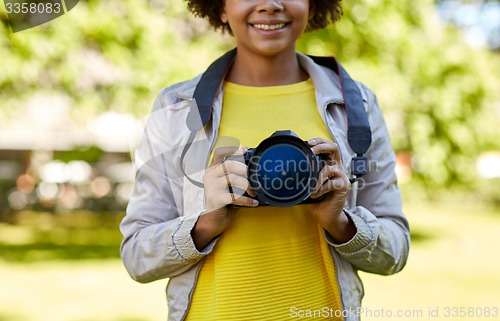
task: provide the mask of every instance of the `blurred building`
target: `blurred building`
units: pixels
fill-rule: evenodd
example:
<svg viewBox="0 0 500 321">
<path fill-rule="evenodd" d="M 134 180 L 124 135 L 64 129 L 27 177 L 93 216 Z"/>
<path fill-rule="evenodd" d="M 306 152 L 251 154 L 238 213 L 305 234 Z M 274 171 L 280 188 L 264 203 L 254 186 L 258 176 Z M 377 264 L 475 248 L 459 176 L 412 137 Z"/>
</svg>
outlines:
<svg viewBox="0 0 500 321">
<path fill-rule="evenodd" d="M 131 153 L 142 132 L 142 123 L 130 115 L 111 112 L 106 112 L 96 116 L 84 125 L 79 125 L 71 120 L 69 102 L 63 97 L 46 96 L 40 95 L 35 97 L 21 110 L 13 122 L 5 126 L 0 126 L 0 211 L 29 209 L 62 210 L 76 208 L 94 210 L 124 210 L 133 186 L 133 167 L 131 163 Z"/>
</svg>

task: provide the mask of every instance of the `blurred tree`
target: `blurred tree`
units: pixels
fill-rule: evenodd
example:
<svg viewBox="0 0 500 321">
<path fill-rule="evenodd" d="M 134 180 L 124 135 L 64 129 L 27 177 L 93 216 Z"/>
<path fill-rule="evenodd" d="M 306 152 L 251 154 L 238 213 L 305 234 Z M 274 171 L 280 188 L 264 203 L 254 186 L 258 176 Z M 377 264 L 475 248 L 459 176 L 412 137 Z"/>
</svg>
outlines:
<svg viewBox="0 0 500 321">
<path fill-rule="evenodd" d="M 12 34 L 3 5 L 0 5 L 0 53 L 1 61 L 0 84 L 0 118 L 8 119 L 13 117 L 16 111 L 36 94 L 61 95 L 71 100 L 73 118 L 83 123 L 97 113 L 109 110 L 129 112 L 142 116 L 148 112 L 154 97 L 162 87 L 185 79 L 203 71 L 209 62 L 219 54 L 218 46 L 224 46 L 224 41 L 214 41 L 221 38 L 214 32 L 206 32 L 206 23 L 188 14 L 183 1 L 154 1 L 138 0 L 104 1 L 90 0 L 81 2 L 74 9 L 56 20 L 22 32 Z"/>
<path fill-rule="evenodd" d="M 412 156 L 413 178 L 424 185 L 430 196 L 436 195 L 438 188 L 460 186 L 470 190 L 477 189 L 481 181 L 475 169 L 475 160 L 482 150 L 500 150 L 498 121 L 500 117 L 500 58 L 497 53 L 470 48 L 456 29 L 444 26 L 439 19 L 433 1 L 390 0 L 364 0 L 353 2 L 344 2 L 344 17 L 333 27 L 304 37 L 299 48 L 306 52 L 323 55 L 334 54 L 344 62 L 353 75 L 374 90 L 385 113 L 395 148 L 400 152 L 409 152 Z"/>
<path fill-rule="evenodd" d="M 466 186 L 471 189 L 478 185 L 474 161 L 482 150 L 500 150 L 498 125 L 500 90 L 499 57 L 490 52 L 468 48 L 457 31 L 441 24 L 431 0 L 418 1 L 361 0 L 343 3 L 345 13 L 341 21 L 327 29 L 305 35 L 298 46 L 301 51 L 319 55 L 337 55 L 355 78 L 363 81 L 376 92 L 386 115 L 395 148 L 413 155 L 414 178 L 432 193 L 439 187 Z M 148 112 L 155 95 L 162 87 L 194 76 L 204 70 L 212 60 L 233 44 L 230 36 L 221 36 L 207 29 L 207 24 L 187 13 L 184 1 L 134 0 L 106 1 L 89 0 L 80 2 L 72 11 L 47 24 L 15 34 L 10 33 L 5 11 L 1 11 L 0 38 L 0 119 L 5 121 L 36 94 L 56 94 L 70 99 L 74 119 L 83 122 L 95 114 L 107 110 L 123 111 L 142 116 Z"/>
</svg>

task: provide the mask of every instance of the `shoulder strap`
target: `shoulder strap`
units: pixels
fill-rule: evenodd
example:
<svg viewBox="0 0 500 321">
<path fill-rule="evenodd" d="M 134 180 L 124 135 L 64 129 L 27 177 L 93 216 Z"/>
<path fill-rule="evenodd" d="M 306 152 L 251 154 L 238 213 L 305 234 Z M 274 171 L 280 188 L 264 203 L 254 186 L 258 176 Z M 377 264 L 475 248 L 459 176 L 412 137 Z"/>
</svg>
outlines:
<svg viewBox="0 0 500 321">
<path fill-rule="evenodd" d="M 236 55 L 236 49 L 229 51 L 212 63 L 202 75 L 194 91 L 193 98 L 198 108 L 191 109 L 187 122 L 188 128 L 192 131 L 197 131 L 207 124 L 211 116 L 213 104 L 215 98 L 226 73 L 233 61 Z M 201 119 L 201 123 L 197 121 L 198 117 Z M 198 110 L 199 116 L 195 114 Z"/>
<path fill-rule="evenodd" d="M 367 159 L 364 155 L 368 149 L 371 143 L 371 131 L 360 90 L 356 83 L 334 57 L 322 57 L 310 56 L 316 63 L 329 68 L 339 75 L 348 121 L 348 130 L 347 135 L 349 145 L 356 155 L 352 160 L 351 167 L 352 182 L 367 172 Z M 212 113 L 213 102 L 224 79 L 225 75 L 236 55 L 236 49 L 232 49 L 211 64 L 201 77 L 195 89 L 193 97 L 197 107 L 192 109 L 188 115 L 187 126 L 192 132 L 186 145 L 181 155 L 181 169 L 188 180 L 197 186 L 203 187 L 202 183 L 193 181 L 184 171 L 183 162 L 184 156 L 194 140 L 195 132 L 199 130 L 208 123 Z"/>
<path fill-rule="evenodd" d="M 347 137 L 349 145 L 356 155 L 352 160 L 351 167 L 351 173 L 355 179 L 367 173 L 367 160 L 364 155 L 370 146 L 372 141 L 371 131 L 368 119 L 364 105 L 361 93 L 358 86 L 341 65 L 335 57 L 325 57 L 309 56 L 318 64 L 329 68 L 336 72 L 339 76 L 348 120 L 348 128 Z"/>
</svg>

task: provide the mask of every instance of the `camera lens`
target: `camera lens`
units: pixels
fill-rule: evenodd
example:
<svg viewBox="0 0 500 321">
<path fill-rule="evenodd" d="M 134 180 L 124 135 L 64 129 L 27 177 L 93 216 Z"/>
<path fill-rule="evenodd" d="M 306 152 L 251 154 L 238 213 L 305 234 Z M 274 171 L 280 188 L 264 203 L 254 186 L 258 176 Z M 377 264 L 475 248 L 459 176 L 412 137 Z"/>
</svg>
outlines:
<svg viewBox="0 0 500 321">
<path fill-rule="evenodd" d="M 257 166 L 257 178 L 260 188 L 270 197 L 275 199 L 284 201 L 296 198 L 308 190 L 308 186 L 310 175 L 310 164 L 307 156 L 298 148 L 293 145 L 287 144 L 278 144 L 266 149 L 260 156 Z"/>
<path fill-rule="evenodd" d="M 245 157 L 245 161 L 248 166 L 248 178 L 251 186 L 261 204 L 284 207 L 291 206 L 305 202 L 309 202 L 309 197 L 316 184 L 321 163 L 317 157 L 311 150 L 307 143 L 299 138 L 296 134 L 289 130 L 276 131 L 276 132 L 264 140 L 254 149 L 249 149 Z"/>
</svg>

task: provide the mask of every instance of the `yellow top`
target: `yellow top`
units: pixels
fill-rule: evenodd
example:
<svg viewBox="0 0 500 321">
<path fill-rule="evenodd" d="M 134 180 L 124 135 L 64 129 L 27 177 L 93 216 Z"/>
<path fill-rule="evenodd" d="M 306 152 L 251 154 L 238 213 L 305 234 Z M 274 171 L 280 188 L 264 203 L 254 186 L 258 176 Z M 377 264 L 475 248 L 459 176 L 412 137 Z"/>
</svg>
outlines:
<svg viewBox="0 0 500 321">
<path fill-rule="evenodd" d="M 231 208 L 233 219 L 231 224 L 224 232 L 202 266 L 186 320 L 197 321 L 292 320 L 300 309 L 311 320 L 324 319 L 327 315 L 329 320 L 343 320 L 332 318 L 333 311 L 341 309 L 340 296 L 331 252 L 324 238 L 322 229 L 308 212 L 306 204 L 285 208 L 266 206 L 255 208 Z M 241 141 L 241 146 L 255 147 L 277 129 L 290 129 L 306 140 L 315 137 L 332 139 L 317 110 L 313 84 L 309 80 L 291 85 L 266 87 L 248 87 L 225 82 L 222 118 L 216 147 L 220 147 L 226 141 L 234 143 L 234 137 Z"/>
</svg>

